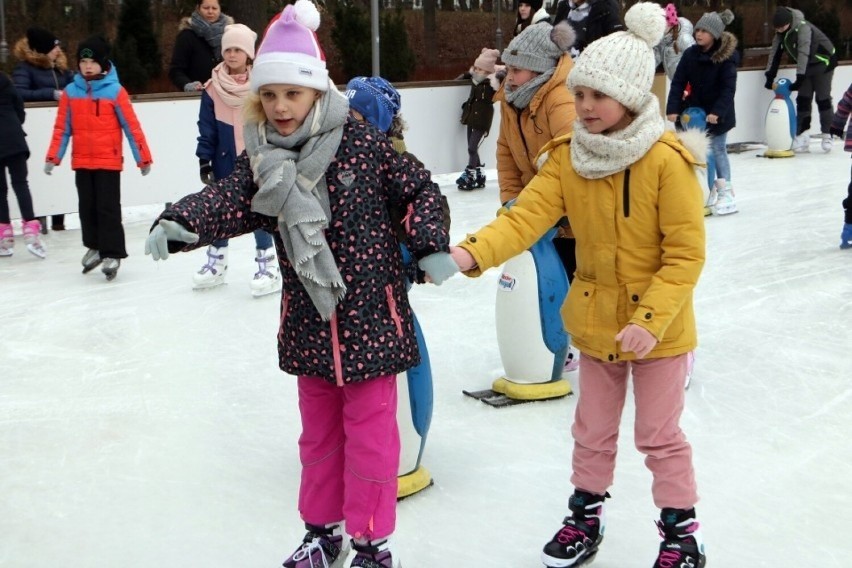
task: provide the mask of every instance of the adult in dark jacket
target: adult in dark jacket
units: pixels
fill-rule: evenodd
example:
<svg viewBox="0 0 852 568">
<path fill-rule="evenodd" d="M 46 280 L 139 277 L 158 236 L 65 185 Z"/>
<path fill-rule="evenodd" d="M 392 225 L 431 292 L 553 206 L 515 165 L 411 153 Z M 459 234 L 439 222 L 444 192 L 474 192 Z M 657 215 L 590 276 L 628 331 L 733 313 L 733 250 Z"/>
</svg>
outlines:
<svg viewBox="0 0 852 568">
<path fill-rule="evenodd" d="M 37 256 L 44 258 L 46 253 L 38 238 L 40 225 L 35 216 L 27 179 L 28 175 L 27 166 L 29 151 L 22 125 L 25 119 L 25 114 L 23 101 L 7 75 L 0 71 L 0 257 L 12 255 L 14 241 L 7 196 L 8 189 L 6 175 L 8 169 L 23 221 L 23 230 L 28 250 Z"/>
<path fill-rule="evenodd" d="M 27 30 L 26 35 L 17 42 L 14 48 L 14 55 L 20 61 L 13 70 L 12 77 L 15 87 L 25 102 L 54 101 L 59 99 L 63 90 L 73 79 L 73 72 L 69 70 L 66 56 L 61 47 L 60 40 L 48 30 L 37 27 L 32 27 Z M 52 215 L 51 226 L 54 230 L 64 230 L 64 215 Z M 41 233 L 47 233 L 47 222 L 41 217 Z"/>
<path fill-rule="evenodd" d="M 576 36 L 576 40 L 571 50 L 572 57 L 576 58 L 588 44 L 611 33 L 624 29 L 619 3 L 615 0 L 560 0 L 557 5 L 556 12 L 553 19 L 553 26 L 564 20 L 568 21 L 574 29 Z"/>
<path fill-rule="evenodd" d="M 773 17 L 773 23 L 776 33 L 773 39 L 765 75 L 766 79 L 765 87 L 771 90 L 784 52 L 796 63 L 796 80 L 790 89 L 799 91 L 796 99 L 797 115 L 797 136 L 792 148 L 798 151 L 807 151 L 809 144 L 809 136 L 806 131 L 810 130 L 812 98 L 815 98 L 819 114 L 822 148 L 826 152 L 830 152 L 832 145 L 830 127 L 834 112 L 831 95 L 831 87 L 834 69 L 837 65 L 838 57 L 834 46 L 825 34 L 811 23 L 806 21 L 802 12 L 791 8 L 778 7 Z"/>
<path fill-rule="evenodd" d="M 736 37 L 723 28 L 732 21 L 734 16 L 728 9 L 720 14 L 713 12 L 704 14 L 695 25 L 696 44 L 685 50 L 673 77 L 665 111 L 669 120 L 676 121 L 680 112 L 689 107 L 699 107 L 706 113 L 707 131 L 710 136 L 711 151 L 716 163 L 716 179 L 711 190 L 715 190 L 708 205 L 714 214 L 721 215 L 737 212 L 733 192 L 730 186 L 731 172 L 726 147 L 726 135 L 736 124 L 734 97 L 736 91 L 737 69 L 739 62 Z M 688 84 L 690 94 L 682 98 Z"/>
<path fill-rule="evenodd" d="M 211 76 L 213 68 L 222 61 L 221 48 L 221 41 L 225 26 L 234 23 L 233 18 L 222 13 L 219 0 L 197 0 L 196 7 L 191 16 L 181 19 L 180 30 L 176 39 L 169 70 L 169 78 L 177 88 L 186 92 L 201 91 Z"/>
</svg>

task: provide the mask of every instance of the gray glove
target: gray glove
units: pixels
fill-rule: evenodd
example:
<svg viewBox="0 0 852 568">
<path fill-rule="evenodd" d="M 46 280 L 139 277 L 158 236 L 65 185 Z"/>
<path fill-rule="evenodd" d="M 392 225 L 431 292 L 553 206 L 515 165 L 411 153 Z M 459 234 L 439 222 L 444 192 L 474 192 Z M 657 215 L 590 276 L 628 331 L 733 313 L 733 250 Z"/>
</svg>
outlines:
<svg viewBox="0 0 852 568">
<path fill-rule="evenodd" d="M 215 177 L 213 173 L 212 165 L 210 161 L 205 160 L 200 162 L 200 177 L 201 181 L 205 186 L 215 183 Z"/>
<path fill-rule="evenodd" d="M 44 169 L 44 173 L 48 175 L 52 175 L 52 172 L 55 166 L 55 164 L 51 162 L 45 162 Z"/>
<path fill-rule="evenodd" d="M 150 173 L 151 169 L 151 165 L 149 164 L 142 167 L 141 167 L 140 171 L 142 176 L 146 176 Z"/>
<path fill-rule="evenodd" d="M 177 241 L 189 244 L 197 242 L 199 238 L 197 234 L 188 231 L 181 225 L 174 221 L 161 219 L 150 233 L 146 240 L 144 251 L 146 255 L 151 255 L 154 261 L 167 259 L 169 255 L 168 246 L 168 241 Z"/>
<path fill-rule="evenodd" d="M 61 98 L 62 90 L 54 90 L 53 95 L 54 100 L 58 101 Z"/>
<path fill-rule="evenodd" d="M 186 92 L 195 92 L 201 90 L 203 87 L 202 83 L 198 81 L 194 81 L 184 85 L 183 90 Z"/>
<path fill-rule="evenodd" d="M 433 284 L 439 285 L 459 271 L 459 267 L 449 254 L 445 252 L 437 252 L 423 258 L 418 261 L 419 268 L 425 272 Z"/>
</svg>

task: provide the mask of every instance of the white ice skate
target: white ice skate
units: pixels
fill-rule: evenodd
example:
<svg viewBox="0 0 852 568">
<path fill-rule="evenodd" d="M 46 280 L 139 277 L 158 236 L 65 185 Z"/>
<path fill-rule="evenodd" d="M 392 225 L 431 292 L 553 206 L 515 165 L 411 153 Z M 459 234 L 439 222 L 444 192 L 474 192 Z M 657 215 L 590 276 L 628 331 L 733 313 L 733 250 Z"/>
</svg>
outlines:
<svg viewBox="0 0 852 568">
<path fill-rule="evenodd" d="M 23 231 L 27 250 L 35 256 L 43 259 L 47 257 L 47 252 L 40 239 L 41 223 L 36 219 L 23 222 Z"/>
<path fill-rule="evenodd" d="M 821 135 L 821 148 L 824 153 L 830 153 L 833 146 L 833 142 L 831 134 L 825 133 Z"/>
<path fill-rule="evenodd" d="M 806 133 L 802 133 L 794 138 L 792 146 L 792 150 L 797 153 L 810 153 L 810 135 Z"/>
<path fill-rule="evenodd" d="M 715 188 L 717 196 L 715 202 L 711 207 L 711 211 L 713 215 L 719 215 L 719 216 L 732 214 L 738 212 L 734 196 L 734 190 L 727 184 L 726 180 L 720 178 L 715 181 Z"/>
<path fill-rule="evenodd" d="M 257 249 L 255 261 L 258 263 L 258 270 L 255 274 L 250 284 L 252 296 L 259 297 L 274 293 L 281 289 L 282 283 L 274 248 L 267 249 Z"/>
<path fill-rule="evenodd" d="M 205 289 L 214 287 L 223 284 L 228 266 L 228 247 L 217 248 L 213 246 L 209 246 L 206 252 L 207 257 L 207 261 L 197 273 L 193 274 L 193 289 Z"/>
</svg>

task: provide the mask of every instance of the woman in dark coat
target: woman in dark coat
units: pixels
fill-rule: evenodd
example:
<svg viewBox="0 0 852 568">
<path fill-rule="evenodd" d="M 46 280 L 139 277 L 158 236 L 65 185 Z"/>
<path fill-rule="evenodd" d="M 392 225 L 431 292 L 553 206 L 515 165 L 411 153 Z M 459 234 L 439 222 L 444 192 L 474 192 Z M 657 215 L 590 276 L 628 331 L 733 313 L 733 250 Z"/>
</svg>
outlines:
<svg viewBox="0 0 852 568">
<path fill-rule="evenodd" d="M 211 78 L 212 70 L 222 60 L 221 51 L 221 39 L 226 25 L 234 23 L 233 18 L 222 13 L 218 0 L 197 0 L 196 7 L 191 16 L 183 19 L 180 24 L 180 29 L 173 50 L 169 71 L 169 78 L 177 88 L 186 92 L 201 91 L 207 81 Z"/>
<path fill-rule="evenodd" d="M 14 85 L 24 102 L 54 101 L 59 99 L 62 91 L 73 79 L 73 72 L 69 70 L 66 56 L 61 47 L 59 39 L 48 30 L 37 27 L 31 27 L 26 31 L 26 36 L 18 41 L 14 48 L 14 55 L 19 61 L 11 74 Z M 52 230 L 64 230 L 64 215 L 53 215 L 51 225 Z M 41 232 L 47 234 L 47 222 L 41 217 Z"/>
<path fill-rule="evenodd" d="M 38 257 L 45 258 L 45 252 L 38 238 L 39 222 L 35 217 L 27 179 L 27 162 L 29 151 L 22 126 L 25 116 L 23 101 L 7 75 L 0 71 L 0 257 L 12 255 L 14 240 L 7 197 L 8 188 L 5 171 L 8 169 L 23 221 L 23 230 L 28 250 Z"/>
</svg>

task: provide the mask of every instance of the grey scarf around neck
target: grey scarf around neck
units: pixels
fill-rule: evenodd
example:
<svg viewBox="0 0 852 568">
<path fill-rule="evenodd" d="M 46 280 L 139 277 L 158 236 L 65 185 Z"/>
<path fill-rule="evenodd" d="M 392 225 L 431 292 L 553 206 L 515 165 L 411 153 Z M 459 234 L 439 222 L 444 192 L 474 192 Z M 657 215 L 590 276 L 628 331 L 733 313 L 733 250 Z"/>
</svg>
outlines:
<svg viewBox="0 0 852 568">
<path fill-rule="evenodd" d="M 210 23 L 205 20 L 196 10 L 191 15 L 190 22 L 191 29 L 200 37 L 206 41 L 212 50 L 216 61 L 222 61 L 221 48 L 221 42 L 225 27 L 228 23 L 228 16 L 221 14 L 216 22 Z"/>
<path fill-rule="evenodd" d="M 513 105 L 517 109 L 522 110 L 528 107 L 533 97 L 540 87 L 548 81 L 554 74 L 556 68 L 552 68 L 513 90 L 507 84 L 505 88 L 505 97 L 507 102 Z"/>
<path fill-rule="evenodd" d="M 325 173 L 335 156 L 342 139 L 343 128 L 349 109 L 347 100 L 329 80 L 329 90 L 319 98 L 301 126 L 289 136 L 282 136 L 266 121 L 261 123 L 247 122 L 244 127 L 245 143 L 255 181 L 259 189 L 252 201 L 252 211 L 278 218 L 278 229 L 283 241 L 287 257 L 323 320 L 330 320 L 337 304 L 344 296 L 346 289 L 324 233 L 329 224 L 331 215 Z"/>
</svg>

